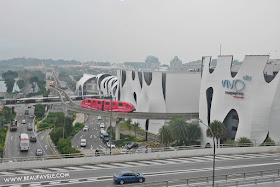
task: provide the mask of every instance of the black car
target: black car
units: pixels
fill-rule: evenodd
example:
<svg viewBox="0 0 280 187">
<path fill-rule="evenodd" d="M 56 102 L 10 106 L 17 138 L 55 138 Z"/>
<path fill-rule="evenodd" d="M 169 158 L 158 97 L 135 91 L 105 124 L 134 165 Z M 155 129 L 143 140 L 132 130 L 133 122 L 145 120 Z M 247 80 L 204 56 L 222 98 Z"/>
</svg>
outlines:
<svg viewBox="0 0 280 187">
<path fill-rule="evenodd" d="M 37 140 L 36 136 L 31 136 L 30 138 L 30 142 L 36 142 Z"/>
<path fill-rule="evenodd" d="M 138 147 L 138 143 L 136 142 L 132 142 L 130 143 L 125 145 L 126 148 L 129 149 L 136 147 Z"/>
<path fill-rule="evenodd" d="M 105 156 L 107 154 L 101 150 L 98 150 L 98 148 L 95 152 L 95 156 Z"/>
</svg>

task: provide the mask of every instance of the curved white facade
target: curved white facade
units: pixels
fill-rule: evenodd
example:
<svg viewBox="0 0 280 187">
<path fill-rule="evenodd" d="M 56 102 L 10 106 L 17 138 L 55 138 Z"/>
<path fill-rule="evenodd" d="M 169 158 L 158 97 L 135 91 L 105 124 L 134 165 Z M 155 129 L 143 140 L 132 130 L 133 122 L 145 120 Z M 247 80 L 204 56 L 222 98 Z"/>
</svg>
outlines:
<svg viewBox="0 0 280 187">
<path fill-rule="evenodd" d="M 119 88 L 117 96 L 119 100 L 129 102 L 133 104 L 136 108 L 136 112 L 155 112 L 170 113 L 175 112 L 182 113 L 191 113 L 189 112 L 197 113 L 198 111 L 199 98 L 200 80 L 200 73 L 184 73 L 162 72 L 142 72 L 119 70 L 118 73 Z M 157 134 L 160 127 L 164 125 L 165 120 L 149 120 L 149 132 Z M 138 120 L 142 128 L 145 129 L 145 124 L 146 120 Z"/>
<path fill-rule="evenodd" d="M 232 120 L 233 121 L 238 119 L 238 126 L 230 126 L 230 124 L 226 124 L 228 132 L 233 136 L 229 138 L 237 140 L 241 137 L 248 137 L 252 142 L 261 143 L 265 140 L 268 135 L 276 142 L 280 142 L 280 130 L 279 126 L 280 118 L 280 99 L 279 72 L 270 83 L 266 82 L 264 75 L 264 70 L 269 58 L 267 55 L 251 56 L 245 56 L 243 63 L 235 77 L 231 76 L 231 65 L 233 57 L 231 56 L 219 56 L 217 60 L 217 66 L 211 74 L 208 68 L 212 57 L 203 57 L 203 69 L 200 92 L 199 113 L 200 118 L 207 126 L 209 122 L 216 120 L 223 122 Z M 206 127 L 201 124 L 202 132 L 202 145 L 208 143 L 212 144 L 212 140 L 206 137 Z M 233 115 L 227 115 L 233 110 Z"/>
<path fill-rule="evenodd" d="M 77 82 L 76 87 L 76 93 L 79 95 L 84 95 L 84 92 L 92 92 L 97 91 L 96 82 L 96 75 L 86 74 L 84 74 L 82 78 Z"/>
</svg>

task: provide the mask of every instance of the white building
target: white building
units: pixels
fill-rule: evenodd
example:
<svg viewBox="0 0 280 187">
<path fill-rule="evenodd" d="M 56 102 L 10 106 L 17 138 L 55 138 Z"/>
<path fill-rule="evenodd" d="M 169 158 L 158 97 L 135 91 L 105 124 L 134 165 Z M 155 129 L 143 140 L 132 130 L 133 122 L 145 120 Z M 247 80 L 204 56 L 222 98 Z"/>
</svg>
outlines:
<svg viewBox="0 0 280 187">
<path fill-rule="evenodd" d="M 245 58 L 237 73 L 232 74 L 231 69 L 233 56 L 219 56 L 217 60 L 217 66 L 210 71 L 209 66 L 212 57 L 203 57 L 203 69 L 201 82 L 199 108 L 199 115 L 201 120 L 207 125 L 214 120 L 218 120 L 224 123 L 227 127 L 228 139 L 238 140 L 241 137 L 247 137 L 253 142 L 259 144 L 264 142 L 268 136 L 276 142 L 280 142 L 280 130 L 279 126 L 280 118 L 280 89 L 279 74 L 275 73 L 268 75 L 267 71 L 271 72 L 269 68 L 269 56 L 265 55 L 251 55 L 245 57 Z M 212 144 L 212 139 L 207 138 L 205 133 L 207 128 L 203 125 L 201 125 L 202 131 L 202 146 L 208 143 Z"/>
<path fill-rule="evenodd" d="M 184 73 L 162 72 L 142 72 L 119 70 L 117 76 L 118 76 L 119 86 L 117 96 L 118 100 L 125 101 L 132 103 L 136 108 L 136 112 L 148 112 L 171 113 L 197 113 L 199 104 L 199 97 L 200 81 L 201 77 L 200 73 Z M 157 134 L 160 127 L 164 125 L 165 121 L 163 120 L 150 120 L 148 131 Z M 141 128 L 145 129 L 146 120 L 138 120 Z"/>
</svg>

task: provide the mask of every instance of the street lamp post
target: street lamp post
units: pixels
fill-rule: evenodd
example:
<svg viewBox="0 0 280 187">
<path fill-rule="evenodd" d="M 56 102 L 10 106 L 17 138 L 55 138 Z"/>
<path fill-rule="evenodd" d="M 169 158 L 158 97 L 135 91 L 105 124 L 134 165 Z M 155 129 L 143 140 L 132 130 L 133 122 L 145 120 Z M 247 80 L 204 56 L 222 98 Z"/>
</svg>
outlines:
<svg viewBox="0 0 280 187">
<path fill-rule="evenodd" d="M 112 135 L 112 123 L 111 125 L 112 121 L 112 118 L 111 120 L 112 116 L 112 97 L 113 97 L 111 94 L 110 101 L 111 108 L 110 117 L 110 128 L 111 126 L 110 131 L 110 154 L 111 156 L 111 151 L 112 147 L 111 149 Z"/>
<path fill-rule="evenodd" d="M 214 187 L 215 185 L 215 150 L 216 146 L 215 143 L 214 134 L 211 128 L 207 125 L 200 119 L 199 120 L 200 124 L 201 123 L 209 129 L 211 133 L 213 140 L 213 148 L 214 146 L 213 153 L 214 151 L 213 158 L 213 173 L 212 186 Z"/>
</svg>

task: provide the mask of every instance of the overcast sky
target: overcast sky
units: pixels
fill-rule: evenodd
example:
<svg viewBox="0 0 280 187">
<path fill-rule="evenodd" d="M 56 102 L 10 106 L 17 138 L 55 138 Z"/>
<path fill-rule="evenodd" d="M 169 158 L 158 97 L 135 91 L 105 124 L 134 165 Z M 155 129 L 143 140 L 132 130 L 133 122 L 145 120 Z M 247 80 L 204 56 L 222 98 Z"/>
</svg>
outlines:
<svg viewBox="0 0 280 187">
<path fill-rule="evenodd" d="M 220 44 L 222 44 L 222 54 L 233 55 L 236 59 L 243 60 L 245 54 L 271 54 L 272 58 L 280 57 L 280 0 L 275 0 L 0 0 L 0 59 L 7 59 L 17 57 L 27 57 L 77 60 L 86 61 L 135 62 L 143 62 L 148 54 L 158 57 L 161 63 L 167 64 L 177 55 L 184 63 L 199 59 L 203 56 L 210 55 L 216 58 L 219 53 Z"/>
</svg>

